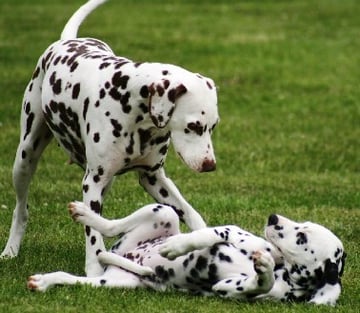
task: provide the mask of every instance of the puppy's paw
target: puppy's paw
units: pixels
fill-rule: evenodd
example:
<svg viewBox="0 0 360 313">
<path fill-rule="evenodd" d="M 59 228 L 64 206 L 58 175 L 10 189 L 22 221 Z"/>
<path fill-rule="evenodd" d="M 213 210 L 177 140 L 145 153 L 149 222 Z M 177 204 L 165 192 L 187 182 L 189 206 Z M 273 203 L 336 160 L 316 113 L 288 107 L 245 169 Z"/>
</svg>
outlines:
<svg viewBox="0 0 360 313">
<path fill-rule="evenodd" d="M 187 238 L 187 234 L 177 234 L 166 239 L 166 241 L 161 245 L 160 250 L 160 254 L 170 260 L 173 260 L 180 256 L 184 255 L 188 252 L 193 250 L 193 248 L 191 244 Z"/>
<path fill-rule="evenodd" d="M 39 274 L 35 274 L 37 275 L 33 275 L 28 278 L 27 285 L 28 289 L 35 291 L 45 292 L 50 286 L 46 278 L 46 273 L 45 275 Z"/>
<path fill-rule="evenodd" d="M 77 201 L 73 201 L 75 202 L 70 202 L 68 205 L 68 209 L 69 213 L 74 221 L 82 224 L 86 224 L 87 220 L 89 220 L 93 214 L 95 214 L 89 207 L 85 205 L 85 203 Z"/>
<path fill-rule="evenodd" d="M 271 254 L 265 251 L 255 251 L 252 255 L 253 260 L 254 264 L 254 268 L 257 273 L 260 274 L 267 272 L 272 271 L 275 265 L 275 263 Z"/>
</svg>

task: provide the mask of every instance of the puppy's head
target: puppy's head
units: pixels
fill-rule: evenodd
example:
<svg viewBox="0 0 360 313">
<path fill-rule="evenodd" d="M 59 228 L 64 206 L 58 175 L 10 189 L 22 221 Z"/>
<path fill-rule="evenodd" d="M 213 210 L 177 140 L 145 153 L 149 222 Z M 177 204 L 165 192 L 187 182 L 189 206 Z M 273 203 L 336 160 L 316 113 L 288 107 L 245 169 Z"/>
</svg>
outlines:
<svg viewBox="0 0 360 313">
<path fill-rule="evenodd" d="M 160 128 L 169 128 L 174 148 L 179 157 L 192 169 L 199 172 L 213 171 L 216 167 L 216 163 L 211 136 L 213 130 L 219 121 L 219 117 L 217 107 L 217 97 L 216 88 L 213 81 L 198 74 L 191 73 L 181 69 L 174 68 L 161 83 L 150 86 L 149 91 L 150 94 L 149 107 L 150 116 L 155 125 Z"/>
<path fill-rule="evenodd" d="M 287 279 L 298 288 L 303 291 L 302 298 L 316 304 L 324 304 L 335 305 L 341 291 L 341 283 L 340 278 L 343 272 L 345 257 L 346 255 L 341 241 L 329 230 L 321 225 L 309 222 L 301 223 L 297 223 L 279 215 L 272 215 L 269 217 L 265 232 L 265 236 L 274 246 L 278 248 L 284 258 L 284 263 L 287 270 Z"/>
</svg>

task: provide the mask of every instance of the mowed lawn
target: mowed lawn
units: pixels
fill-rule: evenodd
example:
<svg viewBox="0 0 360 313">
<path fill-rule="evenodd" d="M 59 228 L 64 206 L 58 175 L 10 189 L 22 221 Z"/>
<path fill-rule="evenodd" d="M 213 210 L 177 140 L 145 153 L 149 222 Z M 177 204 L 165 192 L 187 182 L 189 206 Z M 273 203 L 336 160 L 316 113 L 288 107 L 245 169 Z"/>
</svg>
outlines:
<svg viewBox="0 0 360 313">
<path fill-rule="evenodd" d="M 79 274 L 84 274 L 84 237 L 82 227 L 73 223 L 65 209 L 69 201 L 81 198 L 82 170 L 74 165 L 68 165 L 65 153 L 53 142 L 44 154 L 32 185 L 29 199 L 30 220 L 19 258 L 0 261 L 0 312 L 278 312 L 358 312 L 360 305 L 360 177 L 360 3 L 356 0 L 242 1 L 221 0 L 205 1 L 111 0 L 91 15 L 81 28 L 80 35 L 96 37 L 107 42 L 117 54 L 139 61 L 157 61 L 176 64 L 213 78 L 218 86 L 219 108 L 221 120 L 213 135 L 217 158 L 217 171 L 200 175 L 192 172 L 170 151 L 166 165 L 167 172 L 191 204 L 200 211 L 210 225 L 235 224 L 261 235 L 268 215 L 275 212 L 300 221 L 310 220 L 327 226 L 342 239 L 348 254 L 343 281 L 343 292 L 335 309 L 304 304 L 287 304 L 268 301 L 260 303 L 243 303 L 215 298 L 196 297 L 176 292 L 157 293 L 150 290 L 95 289 L 85 286 L 59 287 L 42 294 L 26 290 L 26 278 L 33 273 L 63 270 Z M 67 20 L 83 1 L 79 0 L 0 0 L 0 250 L 5 246 L 15 201 L 11 178 L 12 165 L 19 137 L 19 118 L 23 91 L 40 55 L 47 46 L 58 38 Z M 117 179 L 104 204 L 104 216 L 118 218 L 153 200 L 139 187 L 135 173 L 129 173 Z"/>
</svg>

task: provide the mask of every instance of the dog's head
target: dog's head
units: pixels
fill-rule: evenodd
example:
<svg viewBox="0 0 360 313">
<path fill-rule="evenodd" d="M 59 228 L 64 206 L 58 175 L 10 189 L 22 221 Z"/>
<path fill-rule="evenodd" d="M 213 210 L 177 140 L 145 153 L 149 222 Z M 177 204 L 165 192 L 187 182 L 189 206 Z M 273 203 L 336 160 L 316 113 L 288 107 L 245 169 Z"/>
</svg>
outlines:
<svg viewBox="0 0 360 313">
<path fill-rule="evenodd" d="M 174 75 L 169 74 L 156 83 L 149 85 L 149 112 L 152 120 L 156 127 L 161 128 L 168 128 L 171 132 L 172 143 L 176 152 L 184 162 L 192 169 L 199 172 L 203 172 L 215 170 L 216 164 L 214 152 L 211 137 L 212 131 L 219 121 L 219 117 L 217 107 L 217 97 L 216 88 L 213 81 L 200 75 L 181 70 L 173 69 Z"/>
<path fill-rule="evenodd" d="M 294 290 L 300 291 L 298 294 L 302 300 L 306 300 L 316 304 L 324 304 L 335 305 L 341 291 L 341 283 L 340 278 L 343 272 L 345 257 L 346 255 L 341 241 L 329 230 L 321 225 L 309 222 L 301 223 L 297 223 L 279 215 L 270 215 L 265 231 L 265 236 L 283 255 L 286 272 L 285 278 Z M 296 291 L 293 296 L 296 298 Z"/>
</svg>

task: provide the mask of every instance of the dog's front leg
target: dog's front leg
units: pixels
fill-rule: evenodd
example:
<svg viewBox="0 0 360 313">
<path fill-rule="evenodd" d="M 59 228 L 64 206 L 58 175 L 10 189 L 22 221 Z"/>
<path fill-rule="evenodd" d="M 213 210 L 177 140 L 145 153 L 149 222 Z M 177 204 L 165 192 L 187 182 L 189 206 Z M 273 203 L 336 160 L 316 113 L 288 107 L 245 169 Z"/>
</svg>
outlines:
<svg viewBox="0 0 360 313">
<path fill-rule="evenodd" d="M 254 266 L 255 274 L 246 275 L 245 273 L 238 276 L 228 277 L 217 282 L 213 287 L 213 291 L 223 297 L 241 299 L 253 299 L 256 297 L 264 297 L 270 291 L 274 284 L 274 276 L 273 269 L 275 264 L 271 255 L 266 251 L 256 251 L 252 256 Z"/>
<path fill-rule="evenodd" d="M 88 167 L 83 180 L 83 201 L 92 211 L 98 214 L 101 214 L 103 197 L 106 192 L 108 185 L 111 183 L 112 179 L 107 179 L 107 177 L 113 177 L 106 174 L 103 168 L 99 166 L 94 171 L 92 168 Z M 88 277 L 93 277 L 103 275 L 103 268 L 99 262 L 97 255 L 100 251 L 106 251 L 102 236 L 98 231 L 96 231 L 89 226 L 85 226 L 86 250 L 86 255 L 85 270 Z"/>
<path fill-rule="evenodd" d="M 179 216 L 186 224 L 191 230 L 195 230 L 205 228 L 206 224 L 203 219 L 200 215 L 183 197 L 175 185 L 172 180 L 166 177 L 164 169 L 161 168 L 154 172 L 150 172 L 140 173 L 139 178 L 140 183 L 149 194 L 158 202 L 172 206 Z"/>
</svg>

